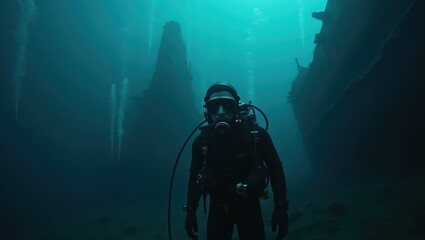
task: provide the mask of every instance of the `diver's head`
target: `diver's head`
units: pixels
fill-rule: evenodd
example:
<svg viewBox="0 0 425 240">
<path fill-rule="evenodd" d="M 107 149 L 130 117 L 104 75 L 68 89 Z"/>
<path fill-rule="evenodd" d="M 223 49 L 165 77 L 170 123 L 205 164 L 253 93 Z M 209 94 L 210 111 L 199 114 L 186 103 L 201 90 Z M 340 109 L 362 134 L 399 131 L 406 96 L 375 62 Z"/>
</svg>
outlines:
<svg viewBox="0 0 425 240">
<path fill-rule="evenodd" d="M 206 110 L 204 114 L 206 118 L 210 124 L 214 124 L 216 129 L 221 133 L 224 133 L 230 130 L 230 126 L 233 122 L 235 117 L 236 111 L 239 104 L 239 97 L 234 87 L 228 83 L 220 82 L 216 82 L 208 89 L 206 95 L 204 99 L 205 103 L 204 106 Z"/>
<path fill-rule="evenodd" d="M 234 114 L 236 106 L 236 102 L 234 98 L 229 92 L 225 91 L 220 91 L 212 93 L 209 99 L 206 104 L 207 111 L 211 118 L 212 122 L 224 121 L 229 123 L 232 121 Z"/>
</svg>

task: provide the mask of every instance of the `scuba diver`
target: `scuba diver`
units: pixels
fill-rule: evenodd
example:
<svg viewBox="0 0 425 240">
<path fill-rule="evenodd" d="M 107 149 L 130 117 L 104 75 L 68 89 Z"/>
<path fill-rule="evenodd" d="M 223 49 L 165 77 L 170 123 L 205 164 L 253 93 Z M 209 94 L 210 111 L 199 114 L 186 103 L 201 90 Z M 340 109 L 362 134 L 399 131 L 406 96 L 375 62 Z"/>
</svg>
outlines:
<svg viewBox="0 0 425 240">
<path fill-rule="evenodd" d="M 254 239 L 259 240 L 265 239 L 265 231 L 260 201 L 267 193 L 267 186 L 270 181 L 274 197 L 274 210 L 272 215 L 271 224 L 273 233 L 278 228 L 277 239 L 283 239 L 287 232 L 289 223 L 287 209 L 286 182 L 282 164 L 270 136 L 266 130 L 258 125 L 252 108 L 260 109 L 250 104 L 240 104 L 240 99 L 234 87 L 228 83 L 222 82 L 215 82 L 207 91 L 204 99 L 205 117 L 209 125 L 200 128 L 201 131 L 192 143 L 192 156 L 188 186 L 187 202 L 184 208 L 187 213 L 185 227 L 187 235 L 192 239 L 197 239 L 198 226 L 196 212 L 200 199 L 203 195 L 204 209 L 206 213 L 206 194 L 210 197 L 209 213 L 207 223 L 207 240 L 231 240 L 233 233 L 234 225 L 236 225 L 240 240 Z"/>
</svg>

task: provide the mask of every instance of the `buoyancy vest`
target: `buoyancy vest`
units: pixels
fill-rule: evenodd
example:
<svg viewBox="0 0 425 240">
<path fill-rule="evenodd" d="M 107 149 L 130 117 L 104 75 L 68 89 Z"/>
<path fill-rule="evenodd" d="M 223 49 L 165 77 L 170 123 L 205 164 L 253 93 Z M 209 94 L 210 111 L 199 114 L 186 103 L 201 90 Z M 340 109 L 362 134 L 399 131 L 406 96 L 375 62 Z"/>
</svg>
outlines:
<svg viewBox="0 0 425 240">
<path fill-rule="evenodd" d="M 218 140 L 209 126 L 201 128 L 201 136 L 203 163 L 201 168 L 198 173 L 198 178 L 197 183 L 199 184 L 204 195 L 209 194 L 230 201 L 234 199 L 244 198 L 261 197 L 268 185 L 268 179 L 267 168 L 262 159 L 258 151 L 259 131 L 246 124 L 242 124 L 234 126 L 232 135 L 223 141 Z M 219 155 L 224 152 L 227 155 Z"/>
</svg>

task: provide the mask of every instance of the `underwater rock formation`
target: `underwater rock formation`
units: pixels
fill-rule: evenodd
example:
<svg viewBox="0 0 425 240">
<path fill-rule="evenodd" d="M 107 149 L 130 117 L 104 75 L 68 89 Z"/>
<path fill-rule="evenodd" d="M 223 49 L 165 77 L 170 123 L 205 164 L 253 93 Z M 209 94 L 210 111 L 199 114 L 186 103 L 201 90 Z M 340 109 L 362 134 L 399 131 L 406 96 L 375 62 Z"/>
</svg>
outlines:
<svg viewBox="0 0 425 240">
<path fill-rule="evenodd" d="M 156 64 L 156 68 L 149 86 L 144 92 L 143 96 L 136 99 L 136 111 L 134 132 L 130 133 L 131 137 L 130 151 L 126 155 L 126 161 L 131 162 L 131 167 L 137 169 L 137 174 L 143 177 L 145 185 L 162 183 L 160 184 L 168 183 L 169 175 L 179 150 L 185 139 L 196 125 L 198 121 L 202 120 L 196 109 L 192 86 L 192 77 L 187 60 L 186 50 L 182 37 L 180 26 L 177 22 L 170 21 L 165 24 Z M 151 189 L 167 189 L 167 187 L 151 186 Z"/>
<path fill-rule="evenodd" d="M 300 73 L 294 81 L 288 97 L 293 106 L 297 121 L 303 134 L 303 140 L 315 172 L 325 176 L 337 176 L 344 177 L 386 175 L 397 173 L 407 173 L 412 169 L 424 169 L 425 150 L 425 110 L 423 106 L 425 85 L 424 63 L 425 63 L 424 31 L 420 24 L 424 21 L 424 1 L 406 0 L 375 1 L 329 0 L 324 12 L 313 13 L 313 17 L 323 21 L 321 32 L 316 35 L 313 61 L 308 68 L 301 68 Z"/>
</svg>

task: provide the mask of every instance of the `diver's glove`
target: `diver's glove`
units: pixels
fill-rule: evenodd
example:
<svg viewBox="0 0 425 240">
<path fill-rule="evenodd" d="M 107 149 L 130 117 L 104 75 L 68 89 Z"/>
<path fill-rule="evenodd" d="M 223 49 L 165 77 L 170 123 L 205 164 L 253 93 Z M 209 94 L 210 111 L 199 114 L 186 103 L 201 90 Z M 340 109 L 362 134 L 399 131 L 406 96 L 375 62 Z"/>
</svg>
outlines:
<svg viewBox="0 0 425 240">
<path fill-rule="evenodd" d="M 191 207 L 188 206 L 184 208 L 186 208 L 187 214 L 185 224 L 185 229 L 188 236 L 193 240 L 197 240 L 198 238 L 198 237 L 195 233 L 199 232 L 198 231 L 198 226 L 197 222 L 196 211 L 191 208 Z"/>
<path fill-rule="evenodd" d="M 273 212 L 271 221 L 272 227 L 272 232 L 275 232 L 277 227 L 278 227 L 278 234 L 276 238 L 274 239 L 279 240 L 280 240 L 284 238 L 286 236 L 288 229 L 289 222 L 287 210 L 287 201 L 283 202 L 275 203 L 275 207 Z"/>
</svg>

